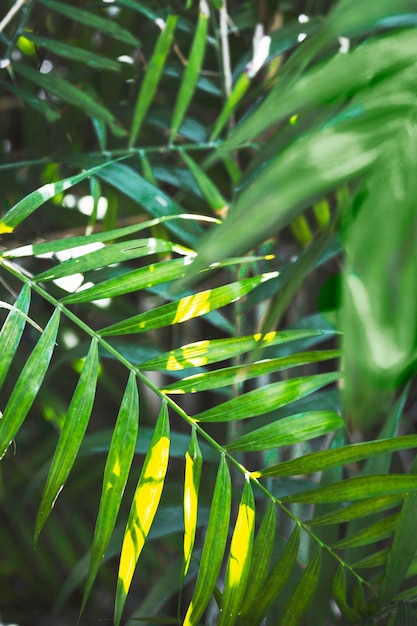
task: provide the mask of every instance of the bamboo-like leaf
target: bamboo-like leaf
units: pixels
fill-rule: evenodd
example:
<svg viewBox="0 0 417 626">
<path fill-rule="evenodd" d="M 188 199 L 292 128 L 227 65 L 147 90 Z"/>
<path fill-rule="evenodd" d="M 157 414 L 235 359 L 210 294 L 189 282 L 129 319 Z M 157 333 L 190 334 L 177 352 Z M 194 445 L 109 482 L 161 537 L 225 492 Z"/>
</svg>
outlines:
<svg viewBox="0 0 417 626">
<path fill-rule="evenodd" d="M 352 548 L 371 544 L 390 536 L 394 531 L 398 523 L 399 513 L 395 513 L 391 515 L 378 520 L 369 526 L 335 543 L 332 547 L 340 549 Z"/>
<path fill-rule="evenodd" d="M 274 331 L 264 334 L 258 333 L 254 335 L 241 337 L 234 337 L 230 339 L 210 340 L 204 340 L 188 344 L 160 355 L 141 364 L 141 369 L 148 370 L 172 371 L 215 363 L 232 358 L 251 351 L 259 351 L 265 348 L 297 340 L 323 336 L 323 331 L 307 330 L 290 330 L 288 331 Z"/>
<path fill-rule="evenodd" d="M 322 558 L 322 551 L 319 547 L 316 553 L 307 566 L 295 590 L 286 603 L 280 623 L 279 621 L 280 626 L 297 626 L 302 616 L 313 596 L 319 580 Z"/>
<path fill-rule="evenodd" d="M 34 401 L 48 369 L 54 348 L 59 325 L 59 313 L 57 309 L 52 316 L 31 354 L 27 360 L 10 396 L 0 420 L 0 459 L 3 457 L 27 415 Z"/>
<path fill-rule="evenodd" d="M 178 259 L 173 259 L 154 264 L 130 271 L 125 274 L 107 280 L 79 292 L 66 297 L 62 300 L 67 304 L 72 304 L 105 298 L 109 298 L 151 287 L 174 279 L 184 275 L 187 267 L 191 261 L 189 257 Z"/>
<path fill-rule="evenodd" d="M 174 249 L 181 250 L 181 247 L 161 239 L 147 238 L 149 239 L 140 239 L 112 244 L 73 259 L 69 259 L 52 268 L 47 270 L 36 276 L 36 281 L 43 281 L 52 280 L 77 273 L 82 273 L 128 260 L 162 252 L 168 252 Z M 156 266 L 152 265 L 149 272 L 153 272 Z M 187 251 L 189 255 L 191 251 Z"/>
<path fill-rule="evenodd" d="M 391 626 L 417 626 L 417 621 L 412 602 L 403 601 L 398 603 L 396 612 L 395 616 L 395 620 Z"/>
<path fill-rule="evenodd" d="M 57 121 L 61 116 L 59 111 L 57 111 L 55 107 L 41 99 L 35 95 L 10 83 L 2 82 L 2 89 L 5 89 L 13 93 L 25 103 L 37 111 L 44 115 L 47 121 L 52 122 Z"/>
<path fill-rule="evenodd" d="M 233 626 L 238 618 L 246 589 L 250 567 L 255 523 L 255 504 L 252 489 L 249 478 L 246 478 L 238 511 L 237 518 L 231 542 L 230 553 L 225 576 L 225 581 L 220 608 L 219 626 Z"/>
<path fill-rule="evenodd" d="M 309 412 L 297 414 L 281 419 L 244 435 L 240 438 L 227 445 L 227 449 L 235 451 L 256 451 L 296 444 L 320 436 L 324 435 L 344 427 L 344 423 L 339 414 L 333 411 L 313 411 Z M 262 471 L 254 474 L 257 477 L 267 475 Z"/>
<path fill-rule="evenodd" d="M 76 175 L 65 179 L 44 185 L 15 204 L 4 216 L 0 223 L 0 234 L 10 232 L 39 207 L 56 195 L 70 188 L 79 182 L 95 174 L 109 164 L 105 163 Z"/>
<path fill-rule="evenodd" d="M 311 503 L 323 503 L 353 501 L 373 497 L 407 493 L 409 491 L 417 491 L 417 476 L 401 474 L 392 474 L 390 475 L 379 475 L 359 477 L 349 479 L 330 485 L 284 497 L 282 500 L 288 502 Z"/>
<path fill-rule="evenodd" d="M 261 283 L 276 277 L 276 272 L 265 274 L 233 283 L 185 297 L 176 302 L 160 306 L 153 310 L 133 317 L 100 330 L 100 335 L 115 335 L 137 333 L 183 322 L 203 315 L 233 302 L 244 296 Z"/>
<path fill-rule="evenodd" d="M 116 626 L 120 624 L 123 609 L 131 583 L 138 559 L 149 533 L 155 515 L 158 508 L 163 488 L 169 460 L 170 434 L 168 412 L 166 402 L 163 402 L 158 418 L 151 444 L 146 456 L 134 496 L 124 536 L 120 560 L 116 597 L 114 622 Z"/>
<path fill-rule="evenodd" d="M 61 3 L 54 0 L 39 0 L 50 9 L 72 20 L 79 22 L 96 29 L 109 36 L 124 43 L 134 46 L 140 46 L 139 40 L 128 30 L 122 27 L 113 20 L 95 14 L 89 11 L 66 4 Z"/>
<path fill-rule="evenodd" d="M 139 413 L 139 400 L 135 375 L 131 372 L 120 408 L 112 438 L 103 477 L 103 485 L 93 542 L 89 568 L 85 585 L 81 612 L 82 612 L 93 584 L 114 528 L 121 501 L 127 481 L 135 449 L 138 429 Z"/>
<path fill-rule="evenodd" d="M 224 456 L 222 456 L 219 467 L 210 511 L 210 515 L 201 560 L 197 581 L 193 596 L 184 619 L 183 626 L 197 626 L 200 618 L 205 610 L 214 590 L 222 562 L 227 539 L 230 515 L 231 499 L 231 484 L 229 471 Z"/>
<path fill-rule="evenodd" d="M 268 506 L 256 537 L 253 548 L 248 579 L 250 582 L 247 587 L 242 603 L 241 614 L 244 620 L 251 610 L 255 608 L 259 598 L 263 595 L 275 539 L 276 529 L 276 525 L 275 502 L 271 501 Z"/>
<path fill-rule="evenodd" d="M 200 0 L 200 11 L 191 49 L 177 98 L 172 118 L 170 131 L 169 142 L 172 143 L 181 125 L 198 83 L 200 72 L 204 57 L 207 40 L 208 25 L 210 13 L 206 0 Z"/>
<path fill-rule="evenodd" d="M 210 142 L 216 140 L 225 125 L 230 118 L 234 110 L 241 100 L 249 88 L 251 81 L 246 70 L 238 77 L 230 95 L 227 99 L 222 110 L 219 115 L 212 132 L 210 136 Z"/>
<path fill-rule="evenodd" d="M 270 605 L 276 598 L 287 581 L 295 565 L 300 545 L 300 531 L 297 525 L 293 531 L 290 538 L 287 543 L 282 554 L 274 566 L 266 580 L 262 589 L 262 593 L 258 597 L 256 602 L 254 603 L 246 616 L 246 623 L 254 626 L 258 626 L 266 614 Z"/>
<path fill-rule="evenodd" d="M 0 389 L 3 384 L 17 350 L 25 327 L 27 314 L 29 309 L 31 292 L 29 286 L 25 284 L 14 304 L 13 308 L 8 315 L 1 330 L 0 337 L 0 352 L 1 356 L 0 373 Z"/>
<path fill-rule="evenodd" d="M 116 120 L 112 113 L 86 93 L 66 80 L 54 74 L 44 74 L 30 67 L 19 62 L 14 64 L 14 69 L 26 79 L 62 100 L 79 108 L 92 118 L 96 118 L 108 124 L 114 131 L 116 127 Z M 124 132 L 119 129 L 119 133 Z"/>
<path fill-rule="evenodd" d="M 319 516 L 312 519 L 306 523 L 313 525 L 340 524 L 360 518 L 364 518 L 375 513 L 399 506 L 406 495 L 390 495 L 371 498 L 363 500 Z"/>
<path fill-rule="evenodd" d="M 197 526 L 198 504 L 199 489 L 202 469 L 202 456 L 195 429 L 193 427 L 191 435 L 190 443 L 186 453 L 185 462 L 184 499 L 184 559 L 183 576 L 185 577 L 188 571 L 190 563 L 195 540 L 195 535 Z"/>
<path fill-rule="evenodd" d="M 360 616 L 348 603 L 346 585 L 346 573 L 344 567 L 340 566 L 337 570 L 333 580 L 332 591 L 334 598 L 343 615 L 348 619 L 350 623 L 355 623 L 360 620 Z"/>
<path fill-rule="evenodd" d="M 170 14 L 167 19 L 155 45 L 135 106 L 129 140 L 129 147 L 134 146 L 143 121 L 155 95 L 173 40 L 174 33 L 178 19 L 178 16 Z"/>
<path fill-rule="evenodd" d="M 74 61 L 78 61 L 90 67 L 103 70 L 120 71 L 121 67 L 120 62 L 82 48 L 66 44 L 58 40 L 54 40 L 37 35 L 29 31 L 25 31 L 25 37 L 38 46 L 50 51 L 54 54 Z"/>
<path fill-rule="evenodd" d="M 383 439 L 370 442 L 359 443 L 346 446 L 342 448 L 332 449 L 313 453 L 281 463 L 277 465 L 261 470 L 260 475 L 265 476 L 285 476 L 298 475 L 312 473 L 322 471 L 334 467 L 363 460 L 379 454 L 417 447 L 417 436 L 413 435 L 405 435 L 389 439 Z"/>
<path fill-rule="evenodd" d="M 35 543 L 38 538 L 42 528 L 51 512 L 56 500 L 66 481 L 74 463 L 91 415 L 94 401 L 99 368 L 97 342 L 93 339 L 82 369 L 81 374 L 71 401 L 51 464 L 38 512 L 35 527 Z"/>
<path fill-rule="evenodd" d="M 310 394 L 324 386 L 335 381 L 341 376 L 337 373 L 331 373 L 293 379 L 270 384 L 239 396 L 196 415 L 195 419 L 199 421 L 212 422 L 220 422 L 245 419 L 266 413 L 277 409 L 302 398 Z M 229 445 L 231 449 L 239 449 L 243 437 Z M 246 447 L 250 443 L 244 439 L 242 444 Z M 258 449 L 252 446 L 251 449 Z"/>
<path fill-rule="evenodd" d="M 193 159 L 188 155 L 186 151 L 182 151 L 182 156 L 193 176 L 203 197 L 211 208 L 217 215 L 224 216 L 224 215 L 228 208 L 228 203 L 217 187 L 207 175 Z"/>
</svg>

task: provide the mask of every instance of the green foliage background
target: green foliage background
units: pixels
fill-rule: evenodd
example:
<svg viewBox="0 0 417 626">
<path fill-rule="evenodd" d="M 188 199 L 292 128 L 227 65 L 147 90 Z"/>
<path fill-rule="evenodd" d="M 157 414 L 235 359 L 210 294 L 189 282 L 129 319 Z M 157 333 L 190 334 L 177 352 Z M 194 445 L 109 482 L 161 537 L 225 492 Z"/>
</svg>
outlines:
<svg viewBox="0 0 417 626">
<path fill-rule="evenodd" d="M 29 624 L 88 624 L 111 618 L 115 623 L 255 625 L 414 624 L 417 593 L 417 498 L 414 371 L 416 360 L 416 97 L 416 0 L 207 2 L 7 0 L 0 16 L 1 243 L 0 424 L 0 619 Z"/>
</svg>

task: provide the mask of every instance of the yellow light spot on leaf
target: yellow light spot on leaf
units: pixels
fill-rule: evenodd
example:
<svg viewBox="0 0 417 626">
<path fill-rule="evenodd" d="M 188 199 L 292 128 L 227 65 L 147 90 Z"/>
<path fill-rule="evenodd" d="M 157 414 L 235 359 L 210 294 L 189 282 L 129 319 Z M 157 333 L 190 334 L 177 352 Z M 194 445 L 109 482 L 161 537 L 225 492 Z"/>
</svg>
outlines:
<svg viewBox="0 0 417 626">
<path fill-rule="evenodd" d="M 207 291 L 201 293 L 183 298 L 178 304 L 178 308 L 176 314 L 172 323 L 180 323 L 195 317 L 203 315 L 206 313 L 210 312 L 210 298 L 211 292 Z"/>
</svg>

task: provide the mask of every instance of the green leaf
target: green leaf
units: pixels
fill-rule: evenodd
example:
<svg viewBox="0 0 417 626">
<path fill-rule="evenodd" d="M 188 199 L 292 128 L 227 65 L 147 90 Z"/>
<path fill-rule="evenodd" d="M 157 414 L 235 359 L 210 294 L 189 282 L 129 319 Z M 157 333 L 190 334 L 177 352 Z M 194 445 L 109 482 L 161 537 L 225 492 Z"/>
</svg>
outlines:
<svg viewBox="0 0 417 626">
<path fill-rule="evenodd" d="M 245 419 L 270 412 L 298 400 L 339 379 L 340 375 L 336 373 L 331 373 L 292 379 L 270 384 L 246 393 L 198 414 L 193 417 L 198 421 L 217 422 Z M 230 448 L 235 450 L 240 446 L 241 440 L 231 443 Z M 244 440 L 245 450 L 248 442 Z"/>
<path fill-rule="evenodd" d="M 43 281 L 52 280 L 77 273 L 84 273 L 102 267 L 106 267 L 110 265 L 145 256 L 162 252 L 168 252 L 174 249 L 177 251 L 189 252 L 176 245 L 161 239 L 148 238 L 132 240 L 109 245 L 97 250 L 88 253 L 73 259 L 69 259 L 50 269 L 43 272 L 35 277 L 37 281 Z M 152 264 L 151 268 L 158 267 Z"/>
<path fill-rule="evenodd" d="M 136 444 L 139 416 L 139 400 L 135 375 L 131 371 L 114 429 L 103 477 L 103 485 L 93 542 L 89 568 L 85 585 L 81 611 L 82 613 L 112 534 L 129 474 Z"/>
<path fill-rule="evenodd" d="M 184 500 L 184 558 L 183 577 L 185 577 L 189 568 L 195 540 L 195 535 L 197 526 L 198 506 L 198 500 L 202 466 L 202 456 L 197 437 L 195 428 L 192 428 L 190 443 L 185 458 Z"/>
<path fill-rule="evenodd" d="M 243 620 L 248 615 L 251 610 L 256 609 L 259 598 L 263 595 L 271 558 L 276 532 L 276 525 L 275 502 L 270 501 L 261 524 L 254 543 L 248 578 L 250 582 L 247 586 L 244 598 L 242 602 L 241 613 Z"/>
<path fill-rule="evenodd" d="M 314 556 L 308 564 L 295 590 L 286 603 L 280 623 L 280 626 L 297 626 L 300 622 L 302 616 L 313 596 L 319 580 L 322 558 L 322 549 L 318 548 Z"/>
<path fill-rule="evenodd" d="M 332 588 L 332 592 L 336 602 L 344 617 L 346 617 L 350 623 L 357 623 L 360 619 L 360 615 L 353 608 L 349 606 L 347 598 L 346 579 L 346 572 L 344 566 L 340 566 L 337 570 L 333 580 Z"/>
<path fill-rule="evenodd" d="M 90 418 L 93 406 L 99 369 L 97 341 L 93 339 L 82 369 L 80 377 L 70 403 L 64 423 L 52 461 L 36 519 L 35 530 L 35 543 L 38 538 L 42 528 L 50 514 L 57 498 L 65 483 L 75 461 Z"/>
<path fill-rule="evenodd" d="M 395 513 L 380 519 L 354 534 L 348 536 L 333 544 L 332 547 L 340 549 L 353 548 L 374 543 L 392 535 L 398 523 L 399 513 Z"/>
<path fill-rule="evenodd" d="M 176 302 L 166 304 L 105 328 L 99 332 L 102 336 L 137 333 L 183 322 L 201 316 L 221 307 L 236 301 L 255 288 L 258 284 L 276 277 L 276 271 L 226 285 L 185 297 Z"/>
<path fill-rule="evenodd" d="M 53 122 L 59 119 L 61 115 L 53 106 L 24 89 L 22 89 L 10 83 L 2 82 L 2 88 L 7 90 L 14 94 L 30 107 L 44 115 L 48 122 Z"/>
<path fill-rule="evenodd" d="M 190 257 L 186 257 L 182 259 L 174 259 L 157 263 L 134 270 L 107 280 L 74 294 L 69 295 L 61 301 L 72 304 L 97 300 L 101 298 L 109 298 L 151 287 L 161 283 L 164 283 L 181 276 L 186 272 L 186 268 L 190 263 Z"/>
<path fill-rule="evenodd" d="M 133 46 L 140 46 L 139 40 L 131 34 L 130 30 L 125 29 L 119 25 L 112 19 L 99 16 L 89 11 L 51 0 L 40 0 L 40 2 L 52 10 L 71 19 L 79 22 L 98 30 L 107 35 L 115 39 Z"/>
<path fill-rule="evenodd" d="M 225 458 L 222 455 L 220 463 L 210 510 L 210 514 L 197 581 L 192 599 L 183 622 L 183 626 L 197 626 L 199 620 L 206 608 L 214 590 L 223 559 L 227 538 L 229 525 L 231 501 L 231 486 L 230 475 Z"/>
<path fill-rule="evenodd" d="M 207 40 L 207 36 L 209 19 L 209 8 L 206 0 L 200 0 L 200 11 L 188 60 L 178 94 L 172 118 L 169 139 L 169 143 L 173 142 L 180 127 L 197 86 L 204 57 Z"/>
<path fill-rule="evenodd" d="M 150 61 L 149 61 L 145 75 L 135 106 L 129 140 L 129 147 L 134 146 L 140 130 L 143 121 L 156 93 L 157 88 L 162 75 L 166 60 L 172 45 L 174 33 L 178 19 L 178 16 L 170 14 L 167 19 L 155 45 Z"/>
<path fill-rule="evenodd" d="M 417 490 L 417 476 L 413 476 L 401 474 L 392 474 L 390 475 L 379 475 L 359 477 L 349 479 L 330 485 L 284 497 L 282 500 L 288 502 L 311 503 L 323 503 L 353 501 L 372 497 L 399 494 Z"/>
<path fill-rule="evenodd" d="M 193 176 L 203 197 L 214 212 L 219 216 L 223 216 L 228 209 L 228 203 L 216 186 L 209 177 L 192 158 L 188 155 L 186 151 L 181 152 L 182 157 L 187 165 Z"/>
<path fill-rule="evenodd" d="M 0 234 L 10 232 L 25 219 L 46 202 L 56 195 L 70 188 L 79 182 L 95 174 L 109 164 L 104 163 L 79 174 L 53 183 L 46 184 L 30 194 L 15 204 L 4 216 L 0 223 Z"/>
<path fill-rule="evenodd" d="M 254 335 L 216 340 L 204 340 L 187 344 L 177 349 L 166 352 L 155 358 L 141 363 L 141 369 L 148 370 L 174 371 L 204 365 L 215 363 L 232 358 L 251 351 L 259 351 L 268 347 L 307 338 L 324 336 L 321 331 L 302 330 L 274 331 L 264 334 L 258 333 Z"/>
<path fill-rule="evenodd" d="M 13 389 L 0 420 L 0 459 L 3 457 L 27 415 L 35 399 L 48 369 L 54 348 L 59 325 L 59 311 L 55 310 L 45 329 L 25 364 Z"/>
<path fill-rule="evenodd" d="M 255 503 L 249 477 L 246 477 L 230 547 L 230 553 L 225 576 L 225 581 L 220 608 L 219 626 L 233 626 L 241 612 L 241 608 L 245 593 L 250 569 L 255 522 Z"/>
<path fill-rule="evenodd" d="M 262 592 L 258 597 L 256 602 L 252 606 L 246 616 L 246 623 L 254 626 L 258 626 L 266 614 L 269 607 L 278 595 L 287 581 L 295 566 L 300 544 L 300 530 L 296 525 L 286 545 L 282 554 L 274 566 L 263 585 Z"/>
<path fill-rule="evenodd" d="M 102 120 L 114 129 L 116 125 L 116 120 L 111 112 L 86 93 L 66 80 L 54 74 L 44 74 L 32 68 L 21 63 L 16 62 L 13 66 L 16 72 L 20 74 L 27 79 L 58 98 L 82 110 L 91 117 Z"/>
<path fill-rule="evenodd" d="M 384 439 L 371 442 L 357 443 L 340 448 L 317 452 L 305 455 L 279 464 L 261 471 L 259 475 L 266 476 L 285 476 L 298 475 L 312 473 L 322 471 L 334 467 L 363 460 L 379 454 L 417 447 L 417 436 L 413 435 L 405 435 L 389 439 Z"/>
<path fill-rule="evenodd" d="M 78 47 L 66 44 L 58 40 L 54 40 L 37 35 L 29 31 L 24 31 L 24 36 L 38 46 L 50 51 L 54 54 L 74 61 L 78 61 L 90 67 L 97 69 L 116 71 L 121 71 L 121 64 L 117 61 Z"/>
<path fill-rule="evenodd" d="M 0 352 L 1 356 L 0 379 L 0 388 L 2 387 L 5 379 L 17 350 L 25 327 L 27 314 L 29 309 L 31 292 L 29 287 L 26 283 L 22 289 L 3 325 L 0 335 Z"/>
<path fill-rule="evenodd" d="M 134 496 L 124 536 L 120 560 L 116 596 L 114 624 L 119 626 L 122 615 L 123 609 L 131 583 L 137 562 L 149 533 L 155 515 L 158 508 L 163 488 L 168 465 L 170 441 L 169 418 L 166 402 L 164 401 L 161 408 L 150 447 L 146 455 L 141 473 Z"/>
<path fill-rule="evenodd" d="M 417 626 L 417 621 L 412 602 L 403 601 L 398 603 L 395 617 L 395 621 L 393 622 L 392 626 Z"/>
<path fill-rule="evenodd" d="M 357 519 L 362 519 L 375 513 L 396 507 L 400 505 L 405 495 L 386 495 L 388 496 L 372 497 L 352 504 L 319 516 L 312 519 L 307 522 L 310 525 L 339 524 Z"/>
</svg>

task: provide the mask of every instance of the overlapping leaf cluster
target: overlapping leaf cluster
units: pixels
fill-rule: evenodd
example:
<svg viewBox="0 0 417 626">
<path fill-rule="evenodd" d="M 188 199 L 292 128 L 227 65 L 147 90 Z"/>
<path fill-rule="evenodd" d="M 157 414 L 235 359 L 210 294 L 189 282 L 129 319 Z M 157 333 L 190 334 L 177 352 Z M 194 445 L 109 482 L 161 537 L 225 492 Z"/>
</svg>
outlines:
<svg viewBox="0 0 417 626">
<path fill-rule="evenodd" d="M 405 453 L 417 448 L 417 437 L 403 416 L 416 362 L 415 171 L 416 161 L 415 84 L 417 3 L 413 0 L 381 0 L 365 5 L 354 0 L 335 1 L 326 15 L 296 16 L 278 12 L 285 25 L 275 31 L 267 15 L 251 49 L 256 3 L 188 2 L 175 13 L 166 3 L 125 0 L 88 6 L 55 0 L 32 0 L 12 4 L 1 25 L 3 89 L 23 103 L 25 114 L 56 136 L 59 145 L 52 148 L 46 139 L 14 163 L 4 156 L 0 173 L 53 165 L 54 178 L 34 187 L 4 212 L 0 225 L 5 241 L 0 266 L 7 315 L 0 334 L 2 402 L 0 454 L 6 467 L 33 405 L 42 413 L 42 396 L 55 369 L 65 368 L 65 331 L 75 333 L 79 373 L 74 389 L 66 390 L 64 413 L 37 510 L 34 541 L 42 542 L 41 532 L 80 457 L 104 451 L 106 457 L 89 561 L 71 574 L 58 604 L 84 578 L 83 613 L 102 563 L 119 553 L 113 623 L 120 625 L 138 565 L 162 518 L 169 521 L 160 535 L 181 537 L 182 554 L 141 603 L 134 616 L 144 621 L 198 625 L 213 602 L 221 626 L 271 624 L 365 623 L 414 624 L 417 570 L 415 522 L 417 482 L 415 462 Z M 341 266 L 341 301 L 334 298 L 325 315 L 294 316 L 297 292 L 308 293 L 309 278 L 336 260 Z M 88 187 L 94 206 L 88 223 L 78 214 L 67 222 L 64 196 Z M 94 432 L 98 399 L 110 392 L 117 397 L 118 411 L 104 417 L 110 432 Z M 11 239 L 40 216 L 51 231 L 20 245 Z M 100 384 L 106 359 L 124 372 L 120 380 Z M 178 594 L 178 615 L 157 615 L 165 599 Z M 155 400 L 158 409 L 152 428 L 142 394 Z M 100 198 L 108 198 L 103 224 L 97 217 Z M 62 291 L 62 281 L 79 276 L 79 285 Z M 243 35 L 233 55 L 233 24 Z M 143 455 L 133 491 L 129 486 L 135 478 L 135 456 Z M 177 489 L 178 458 L 181 463 L 181 494 Z M 162 503 L 168 492 L 176 507 Z M 79 130 L 88 123 L 90 140 Z"/>
</svg>

